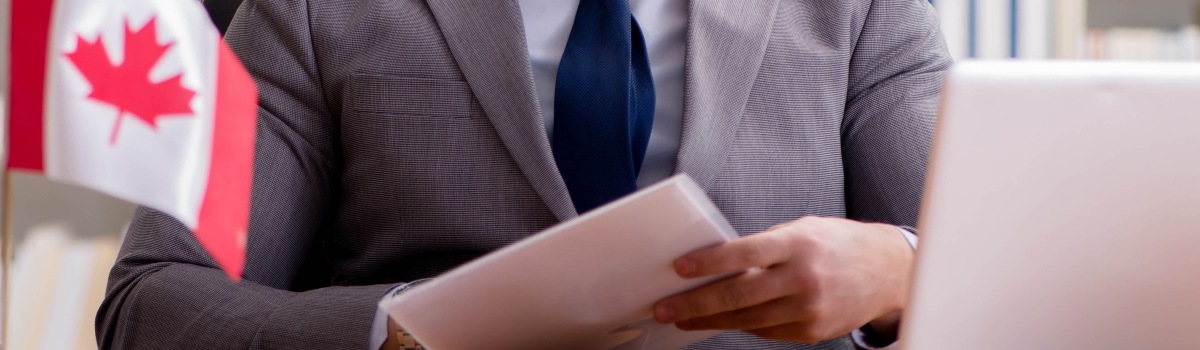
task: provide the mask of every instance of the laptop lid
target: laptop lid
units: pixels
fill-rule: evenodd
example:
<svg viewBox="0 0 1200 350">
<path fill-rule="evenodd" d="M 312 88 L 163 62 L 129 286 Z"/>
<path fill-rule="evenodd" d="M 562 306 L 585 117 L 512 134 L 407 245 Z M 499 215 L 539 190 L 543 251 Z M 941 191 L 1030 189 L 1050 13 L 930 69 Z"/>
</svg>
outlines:
<svg viewBox="0 0 1200 350">
<path fill-rule="evenodd" d="M 947 81 L 921 218 L 922 235 L 912 300 L 903 324 L 902 347 L 912 349 L 1200 349 L 1200 65 L 1155 63 L 1068 63 L 967 62 L 956 66 Z"/>
</svg>

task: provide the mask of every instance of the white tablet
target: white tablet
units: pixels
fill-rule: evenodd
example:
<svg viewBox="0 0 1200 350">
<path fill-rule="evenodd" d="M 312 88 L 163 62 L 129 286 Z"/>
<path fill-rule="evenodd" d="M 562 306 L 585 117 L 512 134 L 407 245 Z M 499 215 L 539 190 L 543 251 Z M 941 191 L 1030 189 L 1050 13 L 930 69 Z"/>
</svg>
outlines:
<svg viewBox="0 0 1200 350">
<path fill-rule="evenodd" d="M 692 251 L 736 239 L 736 233 L 693 180 L 682 174 L 467 264 L 380 304 L 392 318 L 429 350 L 484 349 L 676 349 L 712 336 L 717 332 L 683 332 L 670 325 L 659 325 L 651 319 L 653 302 L 711 282 L 715 278 L 684 280 L 673 272 L 672 261 Z"/>
</svg>

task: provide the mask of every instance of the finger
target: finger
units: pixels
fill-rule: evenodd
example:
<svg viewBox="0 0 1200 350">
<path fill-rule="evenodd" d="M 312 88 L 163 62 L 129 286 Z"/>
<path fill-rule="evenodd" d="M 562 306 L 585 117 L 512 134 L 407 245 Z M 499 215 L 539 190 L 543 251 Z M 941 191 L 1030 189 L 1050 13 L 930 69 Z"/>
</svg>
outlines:
<svg viewBox="0 0 1200 350">
<path fill-rule="evenodd" d="M 691 278 L 740 272 L 757 267 L 766 267 L 786 261 L 790 258 L 790 245 L 786 243 L 787 237 L 780 231 L 769 231 L 759 234 L 738 239 L 719 246 L 693 252 L 675 261 L 674 267 L 678 275 L 685 278 Z"/>
<path fill-rule="evenodd" d="M 665 323 L 677 322 L 695 318 L 709 316 L 753 306 L 789 295 L 790 291 L 780 274 L 774 271 L 756 269 L 749 272 L 704 286 L 691 291 L 664 299 L 655 305 L 655 317 L 658 322 Z"/>
<path fill-rule="evenodd" d="M 697 330 L 742 330 L 763 329 L 793 323 L 810 321 L 803 318 L 805 313 L 796 311 L 803 307 L 802 302 L 796 298 L 781 298 L 747 308 L 735 310 L 709 316 L 696 318 L 676 323 L 679 329 L 688 331 Z"/>
</svg>

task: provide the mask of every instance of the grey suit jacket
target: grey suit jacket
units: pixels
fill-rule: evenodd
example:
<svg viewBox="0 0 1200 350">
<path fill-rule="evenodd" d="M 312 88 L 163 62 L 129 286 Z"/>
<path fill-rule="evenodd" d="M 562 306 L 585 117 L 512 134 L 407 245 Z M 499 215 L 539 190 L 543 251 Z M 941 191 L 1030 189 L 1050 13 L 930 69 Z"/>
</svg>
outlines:
<svg viewBox="0 0 1200 350">
<path fill-rule="evenodd" d="M 377 300 L 395 284 L 438 274 L 577 215 L 554 162 L 537 103 L 518 5 L 516 0 L 246 0 L 225 37 L 259 84 L 260 102 L 248 259 L 243 282 L 230 283 L 178 222 L 154 210 L 140 208 L 129 231 L 96 321 L 101 348 L 142 349 L 365 349 Z M 950 62 L 931 6 L 924 0 L 697 0 L 690 4 L 683 127 L 677 170 L 695 178 L 742 235 L 805 216 L 816 215 L 909 225 L 915 224 L 941 80 Z M 697 349 L 850 349 L 847 337 L 815 345 L 779 343 L 732 331 L 693 347 Z"/>
</svg>

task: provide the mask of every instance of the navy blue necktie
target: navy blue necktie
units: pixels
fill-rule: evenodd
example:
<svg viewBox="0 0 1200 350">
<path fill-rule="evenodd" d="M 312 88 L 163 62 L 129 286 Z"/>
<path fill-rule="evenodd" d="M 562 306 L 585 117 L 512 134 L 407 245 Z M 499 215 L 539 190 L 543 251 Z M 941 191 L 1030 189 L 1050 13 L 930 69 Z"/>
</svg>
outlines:
<svg viewBox="0 0 1200 350">
<path fill-rule="evenodd" d="M 583 213 L 634 191 L 652 128 L 655 102 L 655 93 L 644 39 L 630 9 L 628 0 L 581 0 L 556 78 L 553 136 L 552 142 L 554 158 L 578 212 Z"/>
</svg>

